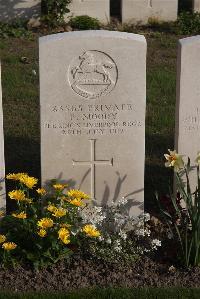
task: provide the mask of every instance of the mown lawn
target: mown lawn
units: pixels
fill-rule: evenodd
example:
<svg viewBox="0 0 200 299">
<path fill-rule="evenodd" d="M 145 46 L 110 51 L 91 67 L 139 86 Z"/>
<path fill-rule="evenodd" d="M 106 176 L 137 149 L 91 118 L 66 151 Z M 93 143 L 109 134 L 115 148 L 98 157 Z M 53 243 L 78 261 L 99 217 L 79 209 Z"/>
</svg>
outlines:
<svg viewBox="0 0 200 299">
<path fill-rule="evenodd" d="M 2 76 L 3 98 L 5 141 L 6 172 L 24 171 L 40 178 L 40 143 L 39 116 L 39 81 L 38 70 L 39 66 L 38 59 L 38 37 L 36 36 L 31 40 L 19 38 L 0 39 L 0 55 L 2 62 Z M 173 149 L 174 135 L 175 99 L 176 89 L 176 61 L 177 43 L 178 37 L 169 33 L 153 32 L 144 32 L 147 39 L 148 48 L 147 63 L 147 99 L 146 122 L 146 147 L 145 204 L 147 209 L 154 209 L 154 193 L 156 189 L 163 194 L 168 191 L 168 184 L 171 177 L 169 171 L 165 169 L 163 155 L 169 148 Z"/>
</svg>

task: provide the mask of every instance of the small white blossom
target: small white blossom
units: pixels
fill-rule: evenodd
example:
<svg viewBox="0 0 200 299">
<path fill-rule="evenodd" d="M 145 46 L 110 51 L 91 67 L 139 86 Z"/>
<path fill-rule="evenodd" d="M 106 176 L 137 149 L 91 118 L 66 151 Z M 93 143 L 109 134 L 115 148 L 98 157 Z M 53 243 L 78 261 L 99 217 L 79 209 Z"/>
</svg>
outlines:
<svg viewBox="0 0 200 299">
<path fill-rule="evenodd" d="M 147 229 L 141 228 L 143 229 L 136 230 L 136 235 L 141 236 L 150 236 L 151 235 L 151 231 Z"/>
<path fill-rule="evenodd" d="M 99 213 L 102 212 L 102 207 L 96 206 L 94 208 L 98 214 Z"/>
<path fill-rule="evenodd" d="M 161 246 L 161 241 L 157 239 L 153 239 L 151 243 L 152 244 L 152 248 L 154 249 L 158 249 L 156 248 Z"/>
<path fill-rule="evenodd" d="M 150 214 L 148 213 L 144 213 L 143 216 L 145 222 L 149 221 L 150 219 Z"/>
<path fill-rule="evenodd" d="M 105 240 L 103 236 L 99 236 L 98 238 L 100 242 L 101 240 L 101 242 Z"/>
<path fill-rule="evenodd" d="M 111 244 L 112 242 L 111 238 L 107 238 L 106 241 L 107 244 Z"/>
<path fill-rule="evenodd" d="M 119 232 L 119 236 L 124 240 L 128 239 L 127 238 L 127 236 L 126 232 L 125 232 L 121 230 Z"/>
<path fill-rule="evenodd" d="M 35 69 L 33 69 L 32 72 L 32 74 L 36 76 L 37 73 Z"/>
<path fill-rule="evenodd" d="M 128 199 L 124 197 L 123 197 L 118 201 L 118 205 L 125 205 L 128 201 Z"/>
</svg>

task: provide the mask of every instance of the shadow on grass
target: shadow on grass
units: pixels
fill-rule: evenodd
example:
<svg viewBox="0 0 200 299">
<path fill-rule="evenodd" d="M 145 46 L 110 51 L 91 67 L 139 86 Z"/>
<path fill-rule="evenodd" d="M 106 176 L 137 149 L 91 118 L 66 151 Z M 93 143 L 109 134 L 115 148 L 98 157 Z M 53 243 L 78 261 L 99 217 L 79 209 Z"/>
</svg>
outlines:
<svg viewBox="0 0 200 299">
<path fill-rule="evenodd" d="M 173 149 L 173 136 L 170 135 L 164 136 L 160 134 L 147 134 L 146 139 L 146 152 L 145 175 L 145 210 L 153 212 L 157 210 L 157 205 L 155 195 L 156 190 L 160 195 L 166 195 L 169 191 L 169 186 L 172 186 L 173 177 L 172 172 L 164 167 L 164 159 L 163 154 L 166 153 L 168 148 Z M 30 175 L 39 178 L 39 185 L 41 181 L 40 174 L 40 143 L 28 138 L 19 137 L 5 136 L 5 156 L 6 174 L 16 172 L 26 172 Z M 13 209 L 13 204 L 7 198 L 7 208 L 8 212 Z M 12 183 L 7 182 L 7 192 L 11 190 Z"/>
<path fill-rule="evenodd" d="M 174 140 L 172 134 L 164 136 L 160 134 L 148 134 L 147 132 L 146 139 L 146 152 L 145 175 L 145 210 L 150 212 L 157 211 L 158 207 L 156 200 L 155 193 L 156 191 L 161 196 L 165 195 L 169 193 L 169 189 L 173 187 L 173 172 L 169 169 L 165 168 L 164 164 L 165 162 L 164 154 L 167 153 L 167 149 L 174 149 Z"/>
<path fill-rule="evenodd" d="M 22 172 L 26 172 L 30 175 L 39 178 L 39 185 L 41 180 L 40 175 L 40 146 L 39 142 L 37 142 L 28 138 L 19 137 L 5 136 L 4 142 L 5 144 L 5 164 L 6 174 L 11 173 Z M 7 197 L 7 210 L 8 212 L 13 209 L 13 205 Z M 7 181 L 6 188 L 8 193 L 13 185 Z"/>
</svg>

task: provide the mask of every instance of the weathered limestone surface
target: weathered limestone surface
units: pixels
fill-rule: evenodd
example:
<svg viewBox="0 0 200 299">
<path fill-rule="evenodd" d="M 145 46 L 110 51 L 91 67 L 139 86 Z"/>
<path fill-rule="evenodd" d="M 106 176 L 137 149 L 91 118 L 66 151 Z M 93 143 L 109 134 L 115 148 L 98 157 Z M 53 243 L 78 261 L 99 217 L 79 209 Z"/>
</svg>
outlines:
<svg viewBox="0 0 200 299">
<path fill-rule="evenodd" d="M 108 0 L 72 0 L 68 7 L 70 9 L 70 13 L 66 14 L 66 18 L 64 19 L 68 20 L 68 17 L 73 16 L 87 15 L 91 17 L 97 18 L 103 23 L 108 23 L 110 20 L 110 1 Z"/>
<path fill-rule="evenodd" d="M 3 123 L 3 116 L 2 99 L 1 80 L 1 63 L 0 65 L 0 211 L 5 210 L 6 206 L 6 202 L 5 185 L 5 169 L 4 152 L 4 142 Z"/>
<path fill-rule="evenodd" d="M 41 0 L 0 0 L 0 21 L 9 21 L 18 18 L 25 19 L 29 19 L 33 17 L 37 17 L 40 16 L 41 8 Z"/>
<path fill-rule="evenodd" d="M 111 201 L 117 202 L 121 197 L 127 197 L 128 201 L 127 208 L 131 214 L 138 215 L 143 209 L 144 175 L 145 139 L 146 67 L 146 42 L 143 36 L 134 34 L 106 31 L 82 31 L 53 35 L 40 38 L 40 90 L 41 112 L 41 149 L 42 179 L 44 183 L 50 179 L 57 178 L 68 181 L 69 186 L 79 188 L 88 193 L 100 204 L 105 204 Z"/>
<path fill-rule="evenodd" d="M 200 78 L 200 36 L 196 36 L 194 37 L 184 38 L 179 41 L 178 56 L 177 88 L 176 120 L 176 129 L 175 138 L 176 148 L 179 153 L 190 157 L 191 161 L 191 166 L 196 166 L 194 161 L 197 156 L 197 152 L 200 151 L 200 86 L 199 82 Z M 192 186 L 196 185 L 195 171 L 191 174 Z"/>
<path fill-rule="evenodd" d="M 177 19 L 178 5 L 178 0 L 122 0 L 122 22 L 127 23 L 147 23 L 150 18 L 152 18 L 159 21 L 174 21 Z"/>
</svg>

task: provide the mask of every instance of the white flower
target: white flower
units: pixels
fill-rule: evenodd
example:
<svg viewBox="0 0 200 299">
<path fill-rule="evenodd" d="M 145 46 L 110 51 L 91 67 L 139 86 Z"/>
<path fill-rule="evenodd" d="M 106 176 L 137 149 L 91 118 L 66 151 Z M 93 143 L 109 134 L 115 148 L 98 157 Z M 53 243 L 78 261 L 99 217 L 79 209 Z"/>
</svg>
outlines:
<svg viewBox="0 0 200 299">
<path fill-rule="evenodd" d="M 102 212 L 102 207 L 99 206 L 95 206 L 94 208 L 98 214 L 99 213 Z"/>
<path fill-rule="evenodd" d="M 98 240 L 102 242 L 103 241 L 105 240 L 103 236 L 99 236 L 98 239 Z"/>
<path fill-rule="evenodd" d="M 154 249 L 158 249 L 156 248 L 161 246 L 161 241 L 157 239 L 153 239 L 151 243 L 153 248 Z"/>
<path fill-rule="evenodd" d="M 111 244 L 112 242 L 111 238 L 107 238 L 106 241 L 107 244 Z"/>
<path fill-rule="evenodd" d="M 37 73 L 35 69 L 33 69 L 32 72 L 33 75 L 36 75 Z"/>
<path fill-rule="evenodd" d="M 150 214 L 148 213 L 144 213 L 143 216 L 145 222 L 149 221 L 150 219 Z"/>
<path fill-rule="evenodd" d="M 142 228 L 143 229 L 136 230 L 136 235 L 141 236 L 150 236 L 151 232 L 150 230 Z"/>
<path fill-rule="evenodd" d="M 128 201 L 128 199 L 124 197 L 123 197 L 118 201 L 118 205 L 125 205 Z"/>
<path fill-rule="evenodd" d="M 119 234 L 120 237 L 124 240 L 128 239 L 127 238 L 127 236 L 126 232 L 125 232 L 121 230 L 120 230 L 118 234 Z"/>
<path fill-rule="evenodd" d="M 184 166 L 183 158 L 182 160 L 182 155 L 179 154 L 175 151 L 177 150 L 171 151 L 169 148 L 169 154 L 164 154 L 165 158 L 166 158 L 167 162 L 165 162 L 165 166 L 168 167 L 174 167 L 174 171 L 176 172 L 180 171 L 178 170 Z"/>
</svg>

